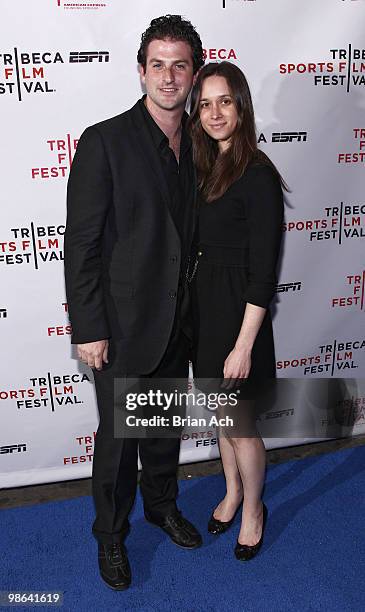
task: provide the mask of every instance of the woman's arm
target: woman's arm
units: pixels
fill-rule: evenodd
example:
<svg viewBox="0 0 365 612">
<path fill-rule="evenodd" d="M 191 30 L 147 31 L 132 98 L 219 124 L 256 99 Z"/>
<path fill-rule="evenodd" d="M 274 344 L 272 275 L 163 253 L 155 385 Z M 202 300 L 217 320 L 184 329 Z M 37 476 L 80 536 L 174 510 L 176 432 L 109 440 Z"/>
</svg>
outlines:
<svg viewBox="0 0 365 612">
<path fill-rule="evenodd" d="M 230 379 L 247 378 L 249 374 L 251 365 L 251 354 L 253 346 L 266 312 L 266 309 L 252 304 L 247 304 L 240 332 L 234 348 L 228 356 L 225 362 L 223 375 L 225 379 Z"/>
<path fill-rule="evenodd" d="M 250 166 L 247 172 L 246 184 L 247 194 L 247 217 L 249 232 L 249 257 L 248 280 L 247 288 L 243 297 L 246 302 L 246 306 L 241 328 L 235 346 L 225 361 L 224 370 L 224 378 L 247 378 L 250 371 L 252 350 L 267 309 L 274 294 L 277 280 L 276 275 L 276 266 L 280 248 L 283 214 L 283 195 L 279 179 L 272 168 L 262 165 Z"/>
</svg>

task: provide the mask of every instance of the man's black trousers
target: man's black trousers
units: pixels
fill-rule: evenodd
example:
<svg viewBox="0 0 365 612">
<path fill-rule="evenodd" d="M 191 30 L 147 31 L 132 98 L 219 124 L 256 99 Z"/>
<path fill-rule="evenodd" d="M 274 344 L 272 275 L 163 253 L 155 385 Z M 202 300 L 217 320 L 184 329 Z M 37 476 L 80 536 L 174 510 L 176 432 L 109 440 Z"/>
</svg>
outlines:
<svg viewBox="0 0 365 612">
<path fill-rule="evenodd" d="M 180 439 L 172 438 L 114 438 L 114 377 L 123 376 L 112 366 L 104 371 L 94 373 L 97 398 L 100 421 L 96 436 L 93 463 L 92 485 L 96 516 L 93 526 L 93 533 L 100 543 L 109 544 L 121 541 L 128 529 L 128 516 L 133 505 L 136 493 L 138 466 L 137 462 L 138 450 L 142 466 L 140 485 L 145 511 L 152 519 L 158 521 L 176 509 L 177 485 L 177 473 L 180 445 Z M 174 328 L 164 355 L 157 369 L 148 375 L 152 378 L 188 378 L 189 348 L 189 341 L 175 320 Z"/>
</svg>

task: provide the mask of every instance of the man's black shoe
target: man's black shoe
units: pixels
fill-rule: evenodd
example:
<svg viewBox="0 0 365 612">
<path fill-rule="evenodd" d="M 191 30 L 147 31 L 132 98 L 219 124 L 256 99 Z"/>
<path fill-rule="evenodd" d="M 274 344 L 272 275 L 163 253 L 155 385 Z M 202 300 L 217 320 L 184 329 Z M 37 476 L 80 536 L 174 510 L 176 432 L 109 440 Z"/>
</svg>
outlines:
<svg viewBox="0 0 365 612">
<path fill-rule="evenodd" d="M 111 545 L 105 545 L 98 543 L 98 558 L 100 574 L 104 582 L 111 588 L 115 590 L 125 590 L 131 585 L 131 571 L 126 551 L 124 545 L 121 543 L 115 543 Z"/>
<path fill-rule="evenodd" d="M 172 514 L 166 516 L 163 520 L 158 522 L 152 519 L 145 513 L 146 520 L 154 525 L 159 527 L 168 534 L 173 543 L 185 549 L 193 549 L 201 546 L 202 542 L 202 538 L 200 534 L 192 524 L 186 519 L 182 515 L 180 511 L 177 511 Z"/>
</svg>

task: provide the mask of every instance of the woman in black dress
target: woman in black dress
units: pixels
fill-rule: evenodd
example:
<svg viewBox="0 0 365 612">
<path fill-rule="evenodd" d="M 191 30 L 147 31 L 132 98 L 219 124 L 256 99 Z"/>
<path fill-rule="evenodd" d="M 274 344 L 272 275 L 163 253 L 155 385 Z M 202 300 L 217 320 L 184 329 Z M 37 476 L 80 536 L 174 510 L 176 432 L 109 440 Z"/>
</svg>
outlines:
<svg viewBox="0 0 365 612">
<path fill-rule="evenodd" d="M 199 188 L 199 220 L 198 243 L 190 268 L 195 335 L 194 377 L 200 390 L 211 390 L 206 380 L 219 381 L 220 390 L 238 389 L 238 405 L 233 414 L 240 416 L 233 429 L 224 428 L 219 431 L 219 445 L 226 481 L 226 495 L 214 510 L 207 528 L 213 534 L 223 533 L 231 524 L 244 496 L 241 527 L 235 550 L 236 559 L 249 560 L 257 553 L 262 543 L 267 510 L 261 499 L 266 463 L 265 447 L 255 425 L 255 399 L 264 382 L 275 376 L 275 356 L 270 312 L 268 308 L 276 287 L 276 269 L 282 230 L 284 183 L 274 165 L 264 153 L 258 150 L 251 96 L 247 82 L 239 68 L 228 62 L 203 66 L 193 89 L 190 124 Z"/>
</svg>

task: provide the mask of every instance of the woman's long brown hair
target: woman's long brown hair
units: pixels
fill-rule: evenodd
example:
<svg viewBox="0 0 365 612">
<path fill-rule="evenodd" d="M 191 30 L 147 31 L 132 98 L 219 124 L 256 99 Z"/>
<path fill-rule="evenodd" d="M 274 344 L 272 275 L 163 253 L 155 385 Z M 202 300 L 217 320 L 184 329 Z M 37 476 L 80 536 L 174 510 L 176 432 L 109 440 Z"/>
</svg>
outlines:
<svg viewBox="0 0 365 612">
<path fill-rule="evenodd" d="M 210 63 L 201 68 L 191 94 L 191 112 L 189 122 L 189 128 L 193 144 L 193 153 L 198 176 L 198 185 L 203 197 L 209 203 L 221 197 L 231 185 L 242 176 L 248 163 L 252 161 L 266 163 L 277 173 L 283 188 L 287 190 L 286 185 L 275 166 L 264 152 L 258 149 L 252 100 L 247 80 L 241 70 L 235 65 L 229 62 L 224 61 L 220 63 Z M 200 102 L 203 84 L 204 80 L 211 76 L 225 77 L 238 114 L 237 126 L 231 138 L 231 146 L 223 153 L 219 152 L 218 143 L 206 133 L 202 127 L 200 119 Z"/>
</svg>

